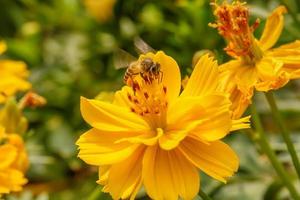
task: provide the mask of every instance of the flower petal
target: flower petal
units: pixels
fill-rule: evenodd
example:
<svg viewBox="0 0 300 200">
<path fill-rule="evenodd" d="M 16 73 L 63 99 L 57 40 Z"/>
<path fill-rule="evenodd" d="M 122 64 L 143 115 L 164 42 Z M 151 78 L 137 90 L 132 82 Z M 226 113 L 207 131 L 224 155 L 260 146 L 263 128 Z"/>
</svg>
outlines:
<svg viewBox="0 0 300 200">
<path fill-rule="evenodd" d="M 110 165 L 103 165 L 99 167 L 98 170 L 98 174 L 99 180 L 96 182 L 101 185 L 106 185 L 107 183 L 108 177 L 110 170 Z"/>
<path fill-rule="evenodd" d="M 134 151 L 138 148 L 139 144 L 134 144 L 127 142 L 121 142 L 117 143 L 117 141 L 124 137 L 129 137 L 134 134 L 131 132 L 124 132 L 118 133 L 116 132 L 106 133 L 93 128 L 82 135 L 76 143 L 79 147 L 80 150 L 78 156 L 88 164 L 100 166 L 101 165 L 108 165 L 122 161 L 129 157 Z"/>
<path fill-rule="evenodd" d="M 200 58 L 194 69 L 192 74 L 184 90 L 181 95 L 182 96 L 201 96 L 214 93 L 216 91 L 219 81 L 219 75 L 217 62 L 211 57 L 210 57 L 208 53 Z"/>
<path fill-rule="evenodd" d="M 152 199 L 161 200 L 166 199 L 170 200 L 187 199 L 193 199 L 196 195 L 199 189 L 200 185 L 200 181 L 198 172 L 194 166 L 179 152 L 177 150 L 167 151 L 161 150 L 158 146 L 155 146 L 147 148 L 143 161 L 143 169 L 142 173 L 143 181 L 145 188 L 148 194 Z"/>
<path fill-rule="evenodd" d="M 280 7 L 276 8 L 268 18 L 262 35 L 259 41 L 260 43 L 260 45 L 263 50 L 267 50 L 271 48 L 277 41 L 281 34 L 284 24 L 284 20 L 283 13 L 284 15 L 287 11 L 285 7 L 283 6 L 278 6 Z"/>
<path fill-rule="evenodd" d="M 249 116 L 242 118 L 233 120 L 232 123 L 231 131 L 233 131 L 237 130 L 250 128 L 250 120 L 251 116 Z"/>
<path fill-rule="evenodd" d="M 175 103 L 170 106 L 168 113 L 168 117 L 167 121 L 168 127 L 166 132 L 160 139 L 160 143 L 161 147 L 165 149 L 163 142 L 163 138 L 167 144 L 168 140 L 174 140 L 169 142 L 168 147 L 169 150 L 171 143 L 173 148 L 178 145 L 179 142 L 188 134 L 196 136 L 204 140 L 211 141 L 216 140 L 222 138 L 227 135 L 231 127 L 231 113 L 230 109 L 231 103 L 227 96 L 223 94 L 214 94 L 216 95 L 211 95 L 199 97 L 183 97 L 178 99 Z M 173 135 L 177 137 L 171 136 Z"/>
<path fill-rule="evenodd" d="M 163 85 L 167 87 L 167 93 L 169 101 L 170 102 L 176 99 L 179 95 L 181 88 L 181 75 L 179 67 L 176 61 L 171 57 L 167 55 L 163 52 L 159 51 L 154 55 L 153 59 L 154 61 L 159 63 L 162 71 L 163 75 L 162 81 Z"/>
<path fill-rule="evenodd" d="M 276 60 L 272 58 L 266 57 L 260 61 L 256 66 L 258 72 L 259 82 L 256 84 L 255 88 L 260 91 L 265 91 L 274 90 L 283 87 L 289 80 L 289 74 L 283 71 L 282 69 L 283 63 Z"/>
<path fill-rule="evenodd" d="M 221 81 L 220 86 L 218 90 L 220 91 L 224 91 L 228 92 L 232 96 L 235 89 L 237 93 L 234 95 L 238 95 L 238 98 L 249 99 L 252 97 L 253 93 L 253 89 L 255 85 L 258 81 L 258 76 L 256 67 L 250 65 L 244 64 L 242 60 L 233 60 L 228 62 L 221 65 L 220 64 L 221 77 Z M 234 97 L 230 97 L 231 100 Z M 243 93 L 241 94 L 238 93 Z"/>
<path fill-rule="evenodd" d="M 7 144 L 0 146 L 0 161 L 1 159 L 0 165 L 0 169 L 3 169 L 8 167 L 15 161 L 17 154 L 17 147 L 16 149 L 13 145 Z"/>
<path fill-rule="evenodd" d="M 262 81 L 270 79 L 275 79 L 278 74 L 278 73 L 281 69 L 283 65 L 283 63 L 281 62 L 279 62 L 274 59 L 270 57 L 265 57 L 259 61 L 256 65 L 257 70 L 258 74 L 258 76 Z"/>
<path fill-rule="evenodd" d="M 145 148 L 146 147 L 139 147 L 132 155 L 125 160 L 119 163 L 112 165 L 109 171 L 110 171 L 108 176 L 107 183 L 105 187 L 105 191 L 110 193 L 112 195 L 113 199 L 127 199 L 133 195 L 135 191 L 139 189 L 141 180 L 142 172 L 142 161 Z"/>
<path fill-rule="evenodd" d="M 235 81 L 237 84 L 239 90 L 245 94 L 247 94 L 252 93 L 249 91 L 252 91 L 255 85 L 258 81 L 259 80 L 258 77 L 257 69 L 255 67 L 251 66 L 241 66 L 237 72 L 235 77 Z"/>
<path fill-rule="evenodd" d="M 13 145 L 16 149 L 17 147 L 17 155 L 15 161 L 13 162 L 12 167 L 23 172 L 27 171 L 27 170 L 29 166 L 29 161 L 27 153 L 25 147 L 24 142 L 21 136 L 17 134 L 14 134 L 10 133 L 9 135 L 8 133 L 9 144 Z"/>
<path fill-rule="evenodd" d="M 132 143 L 144 144 L 150 146 L 151 146 L 157 143 L 158 139 L 163 136 L 164 132 L 163 133 L 163 129 L 159 128 L 157 128 L 156 132 L 154 131 L 147 131 L 142 132 L 139 134 L 135 135 L 132 137 L 125 137 L 115 142 L 117 143 L 126 141 Z"/>
<path fill-rule="evenodd" d="M 289 49 L 300 50 L 300 40 L 294 40 L 296 41 L 286 44 L 282 45 L 275 49 L 271 49 L 274 50 L 278 50 L 276 49 L 280 50 Z"/>
<path fill-rule="evenodd" d="M 166 150 L 170 150 L 178 146 L 181 140 L 183 140 L 189 132 L 187 132 L 189 131 L 184 129 L 182 130 L 174 130 L 168 131 L 159 138 L 159 144 L 162 149 Z"/>
<path fill-rule="evenodd" d="M 221 75 L 220 73 L 221 78 L 218 91 L 219 90 L 228 93 L 230 96 L 230 100 L 232 103 L 231 109 L 233 113 L 232 114 L 232 118 L 234 119 L 238 119 L 240 118 L 251 103 L 251 101 L 254 91 L 254 89 L 249 89 L 247 93 L 247 91 L 242 92 L 238 87 L 238 83 L 234 81 L 235 73 L 234 74 L 235 69 L 231 70 L 227 70 L 221 71 Z M 231 63 L 235 65 L 238 63 L 236 62 L 231 61 L 227 63 Z M 230 67 L 230 64 L 226 66 Z"/>
<path fill-rule="evenodd" d="M 125 86 L 123 87 L 122 88 L 122 89 L 116 92 L 114 98 L 113 104 L 120 106 L 123 106 L 129 108 L 131 104 L 130 103 L 129 99 L 128 98 L 128 94 L 131 94 L 132 93 L 132 89 L 130 87 L 126 86 Z"/>
<path fill-rule="evenodd" d="M 290 78 L 293 79 L 300 78 L 300 41 L 296 41 L 296 42 L 281 46 L 278 48 L 273 49 L 267 52 L 267 56 L 275 59 L 278 63 L 283 63 L 282 70 L 290 74 Z"/>
<path fill-rule="evenodd" d="M 23 185 L 27 183 L 27 179 L 25 178 L 23 173 L 17 170 L 13 169 L 4 169 L 6 170 L 1 170 L 0 175 L 0 194 L 7 193 L 12 192 L 10 191 L 16 192 L 21 191 Z"/>
<path fill-rule="evenodd" d="M 122 131 L 143 130 L 149 130 L 148 124 L 138 115 L 132 112 L 127 108 L 96 100 L 91 100 L 81 97 L 81 111 L 82 115 L 86 122 L 90 124 L 91 126 L 96 128 L 100 130 L 111 132 L 115 131 L 118 132 Z"/>
<path fill-rule="evenodd" d="M 226 178 L 232 176 L 234 172 L 236 172 L 238 168 L 239 164 L 239 159 L 233 150 L 229 146 L 224 143 L 220 141 L 216 141 L 208 144 L 192 138 L 186 138 L 179 146 L 180 151 L 186 156 L 186 158 L 201 170 L 212 177 L 222 182 L 226 182 Z"/>
</svg>

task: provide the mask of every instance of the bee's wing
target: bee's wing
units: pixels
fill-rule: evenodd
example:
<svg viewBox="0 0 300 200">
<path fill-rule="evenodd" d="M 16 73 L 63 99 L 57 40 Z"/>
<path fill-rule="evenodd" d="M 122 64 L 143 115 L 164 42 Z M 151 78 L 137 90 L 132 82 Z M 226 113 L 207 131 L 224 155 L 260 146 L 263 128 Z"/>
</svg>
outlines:
<svg viewBox="0 0 300 200">
<path fill-rule="evenodd" d="M 131 63 L 137 60 L 136 58 L 129 53 L 124 50 L 121 49 L 117 49 L 114 54 L 113 57 L 113 62 L 115 69 L 127 68 Z"/>
<path fill-rule="evenodd" d="M 136 49 L 136 51 L 140 54 L 145 54 L 149 52 L 155 53 L 156 51 L 142 39 L 139 37 L 135 37 L 134 40 L 134 45 Z"/>
</svg>

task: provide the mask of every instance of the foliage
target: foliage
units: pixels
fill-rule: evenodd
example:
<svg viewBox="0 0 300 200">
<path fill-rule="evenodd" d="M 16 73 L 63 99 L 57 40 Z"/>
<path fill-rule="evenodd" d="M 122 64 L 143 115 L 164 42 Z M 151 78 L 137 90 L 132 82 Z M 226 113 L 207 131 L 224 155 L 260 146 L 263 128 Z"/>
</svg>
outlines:
<svg viewBox="0 0 300 200">
<path fill-rule="evenodd" d="M 75 142 L 81 133 L 88 129 L 81 117 L 79 106 L 80 96 L 92 98 L 104 91 L 113 91 L 121 87 L 124 71 L 114 69 L 113 60 L 113 53 L 118 47 L 136 55 L 132 39 L 136 36 L 140 36 L 156 49 L 164 50 L 168 54 L 176 59 L 180 66 L 183 74 L 190 75 L 192 67 L 192 59 L 195 52 L 205 49 L 210 49 L 215 53 L 220 63 L 229 59 L 224 52 L 225 43 L 215 30 L 207 26 L 214 20 L 208 0 L 175 1 L 169 0 L 162 1 L 154 0 L 150 1 L 142 0 L 117 0 L 114 9 L 114 17 L 105 22 L 99 22 L 86 11 L 83 2 L 76 0 L 12 0 L 10 1 L 0 1 L 0 36 L 8 43 L 7 57 L 17 60 L 22 60 L 27 63 L 31 72 L 30 79 L 34 90 L 46 98 L 48 103 L 44 107 L 34 110 L 26 110 L 25 114 L 28 118 L 30 130 L 25 136 L 26 145 L 29 153 L 31 165 L 27 176 L 30 181 L 21 194 L 15 194 L 7 196 L 8 200 L 85 199 L 96 189 L 97 169 L 88 166 L 77 158 L 77 149 Z M 201 185 L 214 199 L 287 199 L 288 193 L 279 180 L 266 158 L 257 146 L 253 145 L 256 135 L 250 132 L 244 132 L 238 135 L 234 134 L 227 139 L 239 155 L 241 164 L 239 172 L 225 185 L 209 179 L 203 175 Z M 266 17 L 270 10 L 285 1 L 291 13 L 287 15 L 284 32 L 277 45 L 299 39 L 300 27 L 295 18 L 300 10 L 300 6 L 297 0 L 284 1 L 274 0 L 263 1 L 253 0 L 248 2 L 252 8 L 253 22 L 257 17 L 263 20 L 256 34 L 260 34 Z M 293 136 L 298 153 L 300 152 L 300 126 L 299 119 L 300 81 L 292 81 L 287 87 L 277 92 L 280 101 L 279 106 L 286 121 L 289 129 L 293 131 Z M 270 136 L 273 147 L 289 172 L 293 170 L 290 158 L 282 141 L 277 133 L 277 128 L 270 117 L 270 110 L 262 97 L 258 94 L 255 99 L 260 101 L 259 110 L 263 117 L 263 122 Z M 101 194 L 99 199 L 111 199 L 107 194 Z M 141 193 L 140 199 L 146 199 Z"/>
</svg>

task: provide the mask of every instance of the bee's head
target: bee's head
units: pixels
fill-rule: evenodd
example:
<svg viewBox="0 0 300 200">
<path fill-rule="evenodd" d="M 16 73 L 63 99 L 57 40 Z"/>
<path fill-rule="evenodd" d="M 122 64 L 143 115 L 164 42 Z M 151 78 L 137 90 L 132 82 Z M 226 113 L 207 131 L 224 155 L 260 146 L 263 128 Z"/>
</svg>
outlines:
<svg viewBox="0 0 300 200">
<path fill-rule="evenodd" d="M 150 71 L 152 66 L 154 65 L 154 63 L 152 59 L 150 58 L 146 58 L 142 60 L 141 65 L 143 70 L 146 71 Z"/>
</svg>

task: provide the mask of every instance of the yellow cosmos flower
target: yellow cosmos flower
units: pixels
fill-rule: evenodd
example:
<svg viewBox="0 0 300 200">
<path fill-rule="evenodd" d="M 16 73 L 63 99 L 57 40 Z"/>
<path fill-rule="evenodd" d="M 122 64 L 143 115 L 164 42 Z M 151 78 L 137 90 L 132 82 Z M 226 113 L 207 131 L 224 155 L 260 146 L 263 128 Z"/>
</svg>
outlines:
<svg viewBox="0 0 300 200">
<path fill-rule="evenodd" d="M 0 60 L 0 103 L 2 103 L 6 101 L 8 97 L 13 95 L 18 91 L 25 91 L 31 88 L 31 84 L 25 79 L 28 77 L 29 73 L 24 62 L 19 61 L 7 60 Z M 0 42 L 0 54 L 4 52 L 6 50 L 6 46 L 4 42 Z"/>
<path fill-rule="evenodd" d="M 259 19 L 251 26 L 249 26 L 249 11 L 245 4 L 235 0 L 231 5 L 225 2 L 221 5 L 214 4 L 215 8 L 214 13 L 216 17 L 216 23 L 210 25 L 218 29 L 219 33 L 227 40 L 228 44 L 225 51 L 235 59 L 220 66 L 220 70 L 225 73 L 226 79 L 229 80 L 228 85 L 229 91 L 237 86 L 237 93 L 243 93 L 241 99 L 249 101 L 253 93 L 253 87 L 260 91 L 267 91 L 277 89 L 285 85 L 291 79 L 300 78 L 300 41 L 296 41 L 287 45 L 283 45 L 277 48 L 272 48 L 277 41 L 282 31 L 284 23 L 284 19 L 283 15 L 286 11 L 285 7 L 281 6 L 275 9 L 267 19 L 265 27 L 261 37 L 258 41 L 253 35 L 254 31 L 259 24 Z"/>
<path fill-rule="evenodd" d="M 248 118 L 232 120 L 230 111 L 231 103 L 226 93 L 218 91 L 220 77 L 218 72 L 217 63 L 207 56 L 201 57 L 194 70 L 184 90 L 181 94 L 181 77 L 178 65 L 175 60 L 160 51 L 156 54 L 150 53 L 141 56 L 136 63 L 142 63 L 146 58 L 151 60 L 160 67 L 161 72 L 159 76 L 155 76 L 150 73 L 145 73 L 133 76 L 130 86 L 124 86 L 121 90 L 116 92 L 114 102 L 110 103 L 102 101 L 81 98 L 81 113 L 86 122 L 94 127 L 81 136 L 77 142 L 80 150 L 79 157 L 89 164 L 99 166 L 99 184 L 104 185 L 103 191 L 111 194 L 114 199 L 134 199 L 142 185 L 152 199 L 160 200 L 164 199 L 173 200 L 181 199 L 190 200 L 196 196 L 200 186 L 199 170 L 204 172 L 214 178 L 223 182 L 237 171 L 239 164 L 239 159 L 232 149 L 220 140 L 227 135 L 230 131 L 248 127 Z"/>
<path fill-rule="evenodd" d="M 14 134 L 6 134 L 3 127 L 0 127 L 0 194 L 8 194 L 6 193 L 21 191 L 23 185 L 27 183 L 27 179 L 23 176 L 28 167 L 28 160 L 26 152 L 24 146 L 22 138 L 18 135 Z"/>
<path fill-rule="evenodd" d="M 219 90 L 222 91 L 226 92 L 229 94 L 229 98 L 232 103 L 231 107 L 232 113 L 232 117 L 233 119 L 237 119 L 241 117 L 251 103 L 251 101 L 253 94 L 253 90 L 251 89 L 247 91 L 245 90 L 242 92 L 234 81 L 232 81 L 232 72 L 230 71 L 223 71 L 223 70 L 219 68 L 220 72 L 220 86 Z"/>
<path fill-rule="evenodd" d="M 83 0 L 84 5 L 91 16 L 92 16 L 97 20 L 100 22 L 105 22 L 109 20 L 113 15 L 113 9 L 116 2 L 116 0 Z"/>
</svg>

